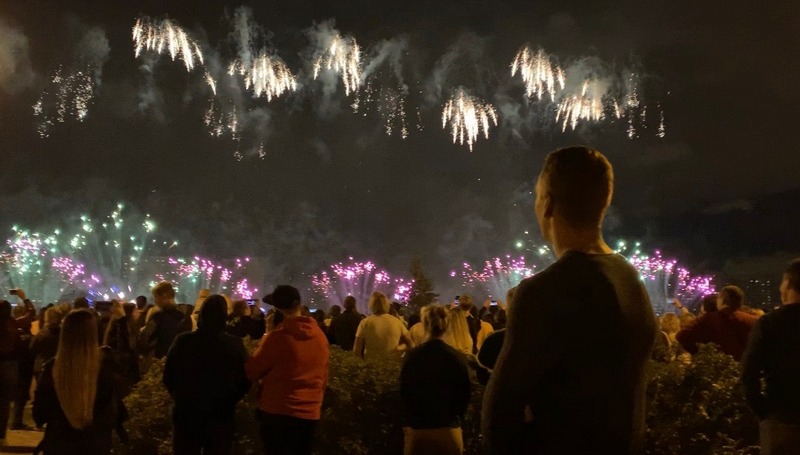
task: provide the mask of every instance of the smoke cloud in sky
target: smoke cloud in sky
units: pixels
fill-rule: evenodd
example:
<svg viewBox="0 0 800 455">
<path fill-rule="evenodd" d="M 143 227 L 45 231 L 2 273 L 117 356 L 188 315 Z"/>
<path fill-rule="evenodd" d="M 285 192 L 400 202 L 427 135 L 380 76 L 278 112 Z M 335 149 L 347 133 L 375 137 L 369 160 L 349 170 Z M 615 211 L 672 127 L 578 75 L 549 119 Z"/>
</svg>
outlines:
<svg viewBox="0 0 800 455">
<path fill-rule="evenodd" d="M 233 256 L 248 253 L 269 257 L 276 276 L 318 271 L 323 261 L 337 262 L 349 255 L 375 260 L 395 274 L 404 272 L 411 257 L 420 255 L 439 283 L 464 259 L 473 263 L 515 251 L 514 245 L 523 232 L 536 233 L 530 192 L 545 153 L 561 146 L 586 143 L 606 153 L 614 165 L 618 188 L 608 227 L 611 233 L 644 231 L 664 218 L 797 185 L 785 171 L 792 140 L 796 65 L 784 57 L 797 52 L 796 28 L 788 22 L 787 5 L 767 4 L 770 15 L 754 17 L 736 2 L 723 11 L 706 4 L 690 18 L 656 0 L 612 5 L 568 2 L 497 2 L 491 6 L 446 0 L 434 6 L 409 4 L 403 16 L 381 3 L 362 8 L 319 1 L 242 2 L 213 0 L 202 8 L 160 3 L 88 2 L 96 7 L 78 10 L 68 2 L 33 1 L 30 7 L 17 2 L 0 13 L 0 151 L 10 167 L 27 170 L 25 177 L 10 176 L 0 184 L 16 213 L 3 213 L 7 224 L 27 217 L 32 225 L 46 225 L 63 213 L 91 210 L 91 200 L 109 194 L 184 234 L 207 255 Z M 591 79 L 594 99 L 609 95 L 604 121 L 579 121 L 575 130 L 555 122 L 557 103 L 529 98 L 520 75 L 512 76 L 510 66 L 518 50 L 525 45 L 548 52 L 567 74 L 566 94 L 579 96 L 584 82 Z M 442 129 L 442 108 L 458 86 L 496 108 L 499 124 L 473 147 L 453 145 L 449 130 Z M 144 50 L 135 58 L 130 29 L 141 15 L 178 24 L 200 48 L 206 60 L 190 71 L 166 53 Z M 63 75 L 89 66 L 93 86 L 85 117 L 50 124 L 47 138 L 39 136 L 33 107 L 46 89 L 43 106 L 56 113 L 61 94 L 51 80 L 60 65 Z M 263 53 L 280 59 L 297 78 L 297 88 L 268 99 L 247 88 L 243 76 L 227 74 L 231 61 L 251 62 Z M 313 77 L 314 63 L 337 36 L 358 41 L 361 60 L 358 90 L 346 95 L 341 73 L 330 70 Z M 644 108 L 616 119 L 610 98 L 626 103 L 636 89 L 627 74 L 640 74 L 639 106 L 646 106 L 646 125 L 628 138 L 629 121 L 642 122 Z M 738 185 L 710 185 L 709 172 L 725 176 Z M 734 36 L 726 31 L 731 22 L 753 24 Z M 659 110 L 665 112 L 666 137 L 657 137 Z M 206 80 L 207 74 L 217 82 L 215 96 Z"/>
<path fill-rule="evenodd" d="M 8 24 L 0 16 L 0 90 L 13 94 L 32 85 L 34 81 L 35 76 L 29 56 L 29 44 L 28 39 L 21 30 Z"/>
</svg>

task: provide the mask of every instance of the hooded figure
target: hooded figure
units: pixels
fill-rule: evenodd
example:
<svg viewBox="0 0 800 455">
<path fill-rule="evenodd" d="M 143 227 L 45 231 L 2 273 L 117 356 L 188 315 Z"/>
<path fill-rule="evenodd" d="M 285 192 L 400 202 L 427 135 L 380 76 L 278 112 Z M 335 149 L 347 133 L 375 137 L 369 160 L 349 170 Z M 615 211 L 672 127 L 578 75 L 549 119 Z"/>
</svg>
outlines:
<svg viewBox="0 0 800 455">
<path fill-rule="evenodd" d="M 173 415 L 173 453 L 199 453 L 204 449 L 206 453 L 229 453 L 233 439 L 235 406 L 245 396 L 250 384 L 246 377 L 244 367 L 247 356 L 242 340 L 226 334 L 227 302 L 221 295 L 210 295 L 203 303 L 198 319 L 198 330 L 179 335 L 170 349 L 166 360 L 163 381 L 174 402 Z"/>
<path fill-rule="evenodd" d="M 310 454 L 315 427 L 321 416 L 321 407 L 328 376 L 329 345 L 326 337 L 313 317 L 302 316 L 300 293 L 295 287 L 282 285 L 275 288 L 273 293 L 264 298 L 264 302 L 274 306 L 284 317 L 283 323 L 266 335 L 253 355 L 248 361 L 246 367 L 249 379 L 261 382 L 257 414 L 260 426 L 262 440 L 266 453 Z"/>
</svg>

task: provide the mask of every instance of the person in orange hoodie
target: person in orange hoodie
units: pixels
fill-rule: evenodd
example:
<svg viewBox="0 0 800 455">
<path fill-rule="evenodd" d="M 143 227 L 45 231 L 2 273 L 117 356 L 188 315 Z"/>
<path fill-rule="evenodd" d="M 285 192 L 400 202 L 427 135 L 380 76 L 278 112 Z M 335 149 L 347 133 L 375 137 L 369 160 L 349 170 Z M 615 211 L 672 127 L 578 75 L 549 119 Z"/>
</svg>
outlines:
<svg viewBox="0 0 800 455">
<path fill-rule="evenodd" d="M 326 337 L 313 318 L 301 315 L 301 299 L 298 289 L 282 284 L 262 300 L 266 303 L 272 305 L 285 317 L 282 323 L 273 331 L 267 334 L 246 364 L 245 369 L 249 379 L 260 384 L 259 402 L 257 412 L 265 454 L 311 454 L 314 432 L 321 415 L 321 407 L 328 376 L 329 346 Z"/>
</svg>

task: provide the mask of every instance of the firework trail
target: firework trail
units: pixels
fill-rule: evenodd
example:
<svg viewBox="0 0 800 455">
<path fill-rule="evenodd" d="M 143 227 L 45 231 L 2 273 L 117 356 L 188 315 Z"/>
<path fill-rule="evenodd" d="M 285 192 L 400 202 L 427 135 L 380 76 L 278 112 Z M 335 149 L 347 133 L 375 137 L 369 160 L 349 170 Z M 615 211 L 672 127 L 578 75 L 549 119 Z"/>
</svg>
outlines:
<svg viewBox="0 0 800 455">
<path fill-rule="evenodd" d="M 297 90 L 297 80 L 283 61 L 276 57 L 272 57 L 263 50 L 252 62 L 236 60 L 229 65 L 228 74 L 232 76 L 238 74 L 244 78 L 246 89 L 252 89 L 256 97 L 265 96 L 269 101 L 285 92 Z"/>
<path fill-rule="evenodd" d="M 345 94 L 348 96 L 353 93 L 358 91 L 362 83 L 361 68 L 361 51 L 355 39 L 350 37 L 344 38 L 337 34 L 330 39 L 324 50 L 315 60 L 313 67 L 313 77 L 316 81 L 322 71 L 332 71 L 340 75 L 345 87 Z"/>
<path fill-rule="evenodd" d="M 495 109 L 492 105 L 466 93 L 464 89 L 459 89 L 451 99 L 445 104 L 442 115 L 442 126 L 445 130 L 449 124 L 454 145 L 458 141 L 462 146 L 466 141 L 471 151 L 482 130 L 485 139 L 489 139 L 489 129 L 492 123 L 497 126 L 497 114 Z"/>
<path fill-rule="evenodd" d="M 188 71 L 192 71 L 196 64 L 203 65 L 204 61 L 203 54 L 198 43 L 190 38 L 183 28 L 168 19 L 158 21 L 145 17 L 138 18 L 132 30 L 132 36 L 134 47 L 134 54 L 137 59 L 144 50 L 151 51 L 161 55 L 165 52 L 169 53 L 173 61 L 180 58 Z"/>
<path fill-rule="evenodd" d="M 525 84 L 526 90 L 526 95 L 531 98 L 543 100 L 545 94 L 549 96 L 551 100 L 556 100 L 556 95 L 558 90 L 563 90 L 565 86 L 565 74 L 561 67 L 554 63 L 552 57 L 540 49 L 535 54 L 528 46 L 524 46 L 517 54 L 511 66 L 511 75 L 514 76 L 519 72 Z"/>
</svg>

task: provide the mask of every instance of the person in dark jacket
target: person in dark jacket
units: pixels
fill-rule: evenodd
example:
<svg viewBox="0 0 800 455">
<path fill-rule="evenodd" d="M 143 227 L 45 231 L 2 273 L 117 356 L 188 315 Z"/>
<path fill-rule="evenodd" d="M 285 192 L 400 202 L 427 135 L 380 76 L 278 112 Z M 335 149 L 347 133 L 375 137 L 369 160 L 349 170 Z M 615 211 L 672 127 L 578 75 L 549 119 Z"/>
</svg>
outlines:
<svg viewBox="0 0 800 455">
<path fill-rule="evenodd" d="M 405 448 L 404 453 L 408 455 L 441 454 L 461 455 L 464 449 L 461 428 L 461 422 L 470 400 L 470 382 L 467 364 L 463 354 L 446 344 L 441 338 L 446 331 L 450 314 L 442 305 L 431 305 L 423 309 L 422 316 L 423 325 L 428 336 L 428 341 L 413 349 L 406 356 L 401 370 L 400 383 L 400 390 L 405 416 Z"/>
<path fill-rule="evenodd" d="M 32 362 L 29 355 L 29 348 L 30 338 L 25 342 L 25 334 L 29 332 L 32 321 L 36 319 L 36 312 L 30 300 L 27 299 L 23 290 L 19 289 L 15 291 L 18 298 L 22 301 L 22 305 L 17 308 L 23 309 L 15 316 L 11 305 L 7 300 L 0 301 L 0 447 L 4 447 L 6 443 L 6 431 L 12 402 L 17 402 L 15 409 L 19 409 L 19 401 L 22 397 L 21 392 L 28 392 L 19 386 L 27 379 L 22 376 L 32 372 Z M 27 402 L 27 393 L 24 396 Z"/>
<path fill-rule="evenodd" d="M 191 331 L 192 327 L 191 319 L 178 309 L 175 300 L 175 292 L 171 283 L 164 281 L 159 283 L 153 288 L 152 292 L 158 311 L 152 315 L 139 337 L 140 354 L 145 355 L 153 351 L 155 358 L 163 358 L 167 353 L 175 338 L 181 333 Z"/>
<path fill-rule="evenodd" d="M 204 301 L 198 320 L 198 331 L 181 334 L 177 337 L 167 356 L 163 377 L 163 381 L 174 402 L 173 415 L 173 450 L 176 455 L 202 454 L 230 454 L 233 442 L 235 405 L 244 397 L 250 386 L 244 367 L 247 355 L 242 339 L 225 333 L 227 310 L 226 300 L 220 295 L 211 295 Z"/>
<path fill-rule="evenodd" d="M 102 345 L 111 348 L 122 380 L 120 391 L 122 397 L 128 396 L 133 387 L 141 378 L 137 354 L 135 350 L 136 340 L 135 332 L 137 323 L 133 319 L 133 314 L 136 307 L 133 303 L 122 304 L 113 300 L 108 324 L 104 336 Z"/>
<path fill-rule="evenodd" d="M 97 336 L 97 325 L 95 315 L 86 310 L 76 310 L 67 315 L 63 323 L 58 351 L 55 357 L 45 364 L 34 395 L 33 416 L 38 426 L 45 426 L 45 433 L 39 448 L 46 455 L 105 455 L 111 452 L 113 430 L 121 426 L 121 420 L 125 417 L 124 407 L 118 398 L 113 361 L 107 350 L 99 347 Z"/>
<path fill-rule="evenodd" d="M 759 318 L 740 310 L 744 300 L 744 293 L 738 286 L 726 286 L 719 292 L 717 300 L 718 312 L 707 312 L 690 323 L 676 334 L 676 339 L 687 352 L 694 354 L 698 351 L 697 343 L 713 343 L 719 346 L 722 352 L 731 356 L 737 361 L 741 359 L 748 342 L 750 332 Z"/>
<path fill-rule="evenodd" d="M 333 320 L 329 328 L 333 335 L 337 344 L 345 351 L 352 351 L 355 342 L 356 334 L 359 325 L 364 317 L 358 313 L 356 306 L 356 299 L 352 296 L 347 296 L 343 302 L 345 311 Z"/>
<path fill-rule="evenodd" d="M 760 431 L 761 453 L 765 455 L 780 454 L 800 454 L 800 330 L 800 259 L 795 259 L 784 273 L 780 289 L 782 307 L 760 318 L 750 336 L 748 345 L 742 360 L 742 382 L 748 403 L 761 420 Z M 762 379 L 766 386 L 762 390 Z"/>
<path fill-rule="evenodd" d="M 249 337 L 254 340 L 258 340 L 264 335 L 266 328 L 265 324 L 253 318 L 252 311 L 246 301 L 240 300 L 233 303 L 233 311 L 228 317 L 226 331 L 229 334 L 241 338 Z"/>
<path fill-rule="evenodd" d="M 614 180 L 612 165 L 598 150 L 580 146 L 560 149 L 547 156 L 536 186 L 535 214 L 543 237 L 559 259 L 546 269 L 520 283 L 513 300 L 508 306 L 508 318 L 503 346 L 485 392 L 481 419 L 482 433 L 489 452 L 507 454 L 628 454 L 644 452 L 646 390 L 645 369 L 656 339 L 656 319 L 646 290 L 637 271 L 623 256 L 614 253 L 604 240 L 602 232 L 603 219 L 612 199 Z"/>
<path fill-rule="evenodd" d="M 40 375 L 43 366 L 45 362 L 55 357 L 57 350 L 60 337 L 60 328 L 62 320 L 70 310 L 68 304 L 64 304 L 64 306 L 59 305 L 50 308 L 45 312 L 44 327 L 31 341 L 31 351 L 34 356 L 34 370 L 37 377 Z"/>
<path fill-rule="evenodd" d="M 13 313 L 19 332 L 19 337 L 17 350 L 18 370 L 18 381 L 14 401 L 12 420 L 10 428 L 14 430 L 30 430 L 31 428 L 24 424 L 23 419 L 24 410 L 27 402 L 30 400 L 30 390 L 34 374 L 34 362 L 35 358 L 30 348 L 32 339 L 31 328 L 31 322 L 35 317 L 35 312 L 31 303 L 30 307 L 23 305 L 17 305 L 14 309 Z"/>
</svg>

